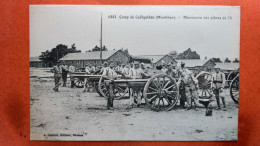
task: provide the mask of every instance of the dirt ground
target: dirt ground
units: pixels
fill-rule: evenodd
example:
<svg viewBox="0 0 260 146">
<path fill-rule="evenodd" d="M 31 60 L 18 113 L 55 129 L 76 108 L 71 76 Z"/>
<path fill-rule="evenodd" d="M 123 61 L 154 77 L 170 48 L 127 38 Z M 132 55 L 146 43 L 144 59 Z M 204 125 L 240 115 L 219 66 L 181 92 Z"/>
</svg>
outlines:
<svg viewBox="0 0 260 146">
<path fill-rule="evenodd" d="M 192 110 L 187 111 L 177 107 L 170 111 L 166 111 L 158 112 L 152 111 L 144 105 L 139 108 L 125 109 L 129 104 L 129 99 L 118 100 L 114 101 L 114 110 L 106 110 L 106 99 L 100 96 L 96 93 L 82 93 L 83 88 L 77 88 L 61 87 L 59 92 L 55 92 L 51 89 L 54 87 L 54 81 L 51 74 L 48 69 L 39 69 L 31 68 L 30 73 L 30 110 L 31 118 L 30 120 L 31 140 L 89 140 L 93 141 L 100 140 L 140 140 L 145 141 L 150 140 L 169 141 L 199 141 L 203 140 L 210 141 L 224 141 L 237 140 L 238 114 L 238 105 L 233 102 L 229 94 L 228 88 L 224 90 L 224 94 L 227 104 L 227 111 L 219 110 L 214 110 L 212 116 L 205 116 L 205 108 L 199 108 L 198 111 Z"/>
</svg>

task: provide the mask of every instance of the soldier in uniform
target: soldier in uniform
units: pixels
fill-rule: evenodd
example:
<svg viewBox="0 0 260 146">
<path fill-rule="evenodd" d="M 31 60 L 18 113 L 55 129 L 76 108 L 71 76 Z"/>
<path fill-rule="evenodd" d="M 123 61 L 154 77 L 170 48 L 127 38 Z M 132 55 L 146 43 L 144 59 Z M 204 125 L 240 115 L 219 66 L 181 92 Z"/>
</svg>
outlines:
<svg viewBox="0 0 260 146">
<path fill-rule="evenodd" d="M 172 63 L 168 63 L 170 64 L 167 64 L 167 69 L 166 74 L 172 77 L 172 78 L 176 78 L 177 76 L 176 75 L 176 71 L 172 68 L 174 67 Z"/>
<path fill-rule="evenodd" d="M 113 109 L 113 97 L 115 96 L 113 92 L 112 90 L 111 92 L 111 88 L 114 89 L 113 84 L 114 79 L 118 78 L 117 77 L 117 73 L 112 69 L 116 66 L 112 63 L 111 62 L 109 67 L 108 68 L 108 63 L 106 62 L 104 62 L 104 67 L 102 75 L 108 77 L 110 79 L 111 83 L 109 85 L 109 93 L 110 95 L 108 96 L 107 103 L 107 109 Z"/>
<path fill-rule="evenodd" d="M 62 70 L 60 63 L 60 61 L 57 61 L 57 65 L 52 68 L 51 72 L 54 73 L 55 87 L 52 89 L 56 92 L 60 91 L 59 90 L 59 87 L 61 84 L 60 80 L 61 82 Z"/>
<path fill-rule="evenodd" d="M 124 75 L 128 75 L 129 71 L 125 64 L 122 64 L 122 68 L 121 73 Z"/>
<path fill-rule="evenodd" d="M 84 81 L 85 85 L 83 91 L 83 93 L 87 91 L 88 93 L 89 91 L 89 85 L 88 80 L 86 77 Z M 84 65 L 86 66 L 85 69 L 86 74 L 89 75 L 91 74 L 91 70 L 88 64 Z"/>
<path fill-rule="evenodd" d="M 74 66 L 70 63 L 68 63 L 68 65 L 69 73 L 68 71 L 70 78 L 71 84 L 71 88 L 75 87 L 74 86 L 74 79 L 73 74 L 75 71 L 75 66 Z"/>
<path fill-rule="evenodd" d="M 142 88 L 143 87 L 136 86 L 131 88 L 130 89 L 130 106 L 127 108 L 133 108 L 134 104 L 135 97 L 137 100 L 137 106 L 139 107 L 141 104 L 141 100 L 142 94 L 141 96 Z M 130 68 L 129 73 L 129 78 L 134 79 L 140 79 L 145 78 L 151 75 L 148 75 L 150 74 L 145 73 L 143 69 L 141 68 L 140 67 L 139 63 L 135 63 L 134 66 L 134 68 Z M 132 67 L 132 64 L 131 65 Z"/>
<path fill-rule="evenodd" d="M 185 84 L 183 80 L 180 80 L 180 78 L 178 80 L 179 89 L 180 99 L 180 106 L 183 108 L 185 108 L 186 95 L 185 88 Z M 182 68 L 178 69 L 178 77 L 180 77 L 180 71 L 181 72 L 186 69 L 185 67 L 185 63 L 181 62 L 181 67 Z"/>
<path fill-rule="evenodd" d="M 66 87 L 67 79 L 68 71 L 68 67 L 66 63 L 64 62 L 63 61 L 62 70 L 62 77 L 63 83 L 63 87 Z"/>
<path fill-rule="evenodd" d="M 165 72 L 169 69 L 167 69 L 165 63 L 164 65 L 164 61 L 162 64 L 162 68 L 161 71 L 165 74 L 167 73 Z"/>
<path fill-rule="evenodd" d="M 213 74 L 212 82 L 211 85 L 213 89 L 213 92 L 215 95 L 218 107 L 217 106 L 217 110 L 221 109 L 220 105 L 220 101 L 219 97 L 221 97 L 223 105 L 224 111 L 226 107 L 225 100 L 224 96 L 220 96 L 220 93 L 224 91 L 223 90 L 225 83 L 225 77 L 224 73 L 220 72 L 220 69 L 218 68 L 214 69 L 217 71 Z"/>
<path fill-rule="evenodd" d="M 179 70 L 179 74 L 180 76 L 179 81 L 184 83 L 185 87 L 186 98 L 188 107 L 187 110 L 190 110 L 192 107 L 192 102 L 194 102 L 194 109 L 197 110 L 196 107 L 196 105 L 200 104 L 198 102 L 198 96 L 197 92 L 198 84 L 198 80 L 193 76 L 192 72 L 188 70 L 189 69 L 183 67 L 183 68 Z"/>
</svg>

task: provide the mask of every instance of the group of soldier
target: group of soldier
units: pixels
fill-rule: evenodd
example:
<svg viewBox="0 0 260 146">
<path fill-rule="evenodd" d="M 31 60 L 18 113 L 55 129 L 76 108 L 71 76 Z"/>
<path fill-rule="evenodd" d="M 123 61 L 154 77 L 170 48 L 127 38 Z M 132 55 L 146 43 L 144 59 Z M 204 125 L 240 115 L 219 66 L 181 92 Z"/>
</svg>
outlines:
<svg viewBox="0 0 260 146">
<path fill-rule="evenodd" d="M 198 81 L 193 72 L 189 70 L 189 69 L 185 67 L 185 63 L 181 62 L 181 66 L 177 67 L 177 66 L 171 63 L 166 64 L 162 64 L 162 68 L 161 68 L 160 72 L 168 75 L 171 77 L 176 79 L 179 88 L 180 100 L 180 106 L 189 110 L 193 108 L 197 110 L 196 108 L 199 103 L 198 96 Z M 98 68 L 90 64 L 85 65 L 85 70 L 86 74 L 92 74 L 97 70 L 101 70 L 103 76 L 109 77 L 111 81 L 118 78 L 118 73 L 123 76 L 130 79 L 137 79 L 150 78 L 154 72 L 152 72 L 152 68 L 146 64 L 137 62 L 135 63 L 123 64 L 119 64 L 103 62 L 103 67 Z M 67 75 L 70 74 L 71 87 L 74 88 L 74 83 L 73 72 L 75 72 L 75 67 L 69 63 L 68 64 L 64 63 L 57 62 L 57 65 L 53 67 L 52 71 L 54 74 L 55 84 L 54 91 L 58 91 L 61 84 L 61 78 L 63 81 L 63 86 L 66 86 L 67 79 Z M 222 100 L 224 111 L 226 107 L 225 100 L 224 96 L 221 96 L 225 83 L 225 77 L 224 73 L 220 72 L 220 68 L 216 68 L 212 80 L 211 85 L 213 93 L 215 96 L 217 104 L 217 109 L 221 109 L 220 103 L 220 99 Z M 128 108 L 132 108 L 136 105 L 138 108 L 141 104 L 142 100 L 142 88 L 138 87 L 133 87 L 129 89 L 130 93 L 130 104 Z M 89 91 L 90 86 L 88 82 L 87 78 L 85 78 L 85 84 L 83 92 Z M 113 107 L 110 105 L 109 109 Z"/>
<path fill-rule="evenodd" d="M 59 90 L 59 87 L 62 83 L 64 88 L 65 87 L 66 87 L 67 82 L 67 78 L 68 74 L 70 76 L 71 88 L 75 87 L 74 86 L 74 82 L 73 73 L 74 73 L 76 69 L 75 66 L 74 66 L 70 63 L 68 63 L 57 61 L 57 65 L 52 68 L 51 71 L 51 72 L 55 74 L 54 75 L 55 87 L 52 89 L 56 92 L 60 91 Z"/>
</svg>

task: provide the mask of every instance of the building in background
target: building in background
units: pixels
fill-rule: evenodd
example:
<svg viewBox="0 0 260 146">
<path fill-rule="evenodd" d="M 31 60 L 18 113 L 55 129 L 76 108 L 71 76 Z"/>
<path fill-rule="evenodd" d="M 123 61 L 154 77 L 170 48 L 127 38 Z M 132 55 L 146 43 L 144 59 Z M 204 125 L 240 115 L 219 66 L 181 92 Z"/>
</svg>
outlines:
<svg viewBox="0 0 260 146">
<path fill-rule="evenodd" d="M 159 66 L 166 65 L 170 63 L 171 63 L 176 66 L 177 65 L 177 61 L 172 57 L 169 55 L 139 55 L 141 56 L 136 56 L 138 57 L 149 58 L 151 61 L 153 67 Z"/>
<path fill-rule="evenodd" d="M 180 66 L 181 62 L 185 63 L 185 67 L 189 69 L 190 70 L 194 71 L 194 72 L 198 71 L 199 72 L 203 70 L 206 70 L 210 72 L 213 70 L 216 65 L 217 64 L 212 61 L 213 60 L 207 59 L 203 60 L 197 59 L 186 59 L 180 60 L 182 59 L 177 59 L 178 65 L 179 66 Z"/>
<path fill-rule="evenodd" d="M 30 67 L 36 67 L 41 68 L 42 67 L 46 67 L 45 63 L 41 60 L 40 61 L 39 57 L 30 57 Z"/>
<path fill-rule="evenodd" d="M 60 59 L 58 60 L 68 63 L 68 62 L 79 68 L 83 67 L 87 64 L 90 64 L 99 66 L 100 64 L 100 52 L 98 51 L 91 51 L 93 52 L 75 53 L 70 53 L 66 55 Z M 121 50 L 110 50 L 106 51 L 102 51 L 102 63 L 106 62 L 105 61 L 109 63 L 115 63 L 119 64 L 124 63 L 128 63 L 129 59 L 129 55 L 128 55 Z"/>
<path fill-rule="evenodd" d="M 229 73 L 235 71 L 239 69 L 239 63 L 216 63 L 216 64 L 215 68 L 219 68 L 223 73 Z"/>
</svg>

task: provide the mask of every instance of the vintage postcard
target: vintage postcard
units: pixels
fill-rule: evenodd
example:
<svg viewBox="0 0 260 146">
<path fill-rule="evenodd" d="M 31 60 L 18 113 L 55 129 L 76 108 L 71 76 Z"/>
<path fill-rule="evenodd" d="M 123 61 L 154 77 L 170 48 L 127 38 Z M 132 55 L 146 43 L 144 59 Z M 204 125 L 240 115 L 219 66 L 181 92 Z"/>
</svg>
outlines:
<svg viewBox="0 0 260 146">
<path fill-rule="evenodd" d="M 238 137 L 239 85 L 240 15 L 240 7 L 230 6 L 122 6 L 88 5 L 30 5 L 30 140 L 72 141 L 191 141 L 237 141 Z"/>
</svg>

